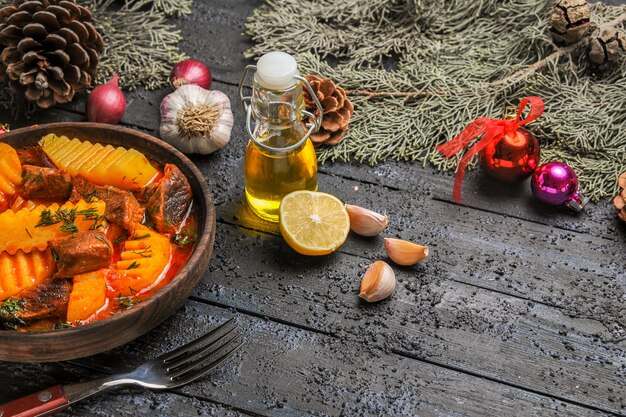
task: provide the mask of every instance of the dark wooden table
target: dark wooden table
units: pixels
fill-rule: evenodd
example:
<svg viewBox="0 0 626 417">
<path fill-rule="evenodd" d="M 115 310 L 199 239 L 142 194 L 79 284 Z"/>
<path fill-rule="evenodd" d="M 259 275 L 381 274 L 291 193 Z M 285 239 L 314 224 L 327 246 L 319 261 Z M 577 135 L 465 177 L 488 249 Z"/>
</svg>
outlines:
<svg viewBox="0 0 626 417">
<path fill-rule="evenodd" d="M 191 56 L 209 63 L 214 73 L 214 87 L 231 97 L 237 123 L 230 146 L 212 155 L 192 157 L 212 187 L 217 205 L 218 225 L 214 256 L 201 284 L 183 308 L 156 329 L 122 348 L 84 360 L 47 364 L 0 364 L 0 403 L 54 384 L 78 382 L 151 358 L 234 316 L 242 327 L 248 343 L 238 356 L 203 380 L 182 389 L 156 393 L 130 388 L 102 395 L 71 407 L 71 416 L 299 415 L 492 415 L 626 415 L 626 260 L 626 225 L 618 221 L 609 201 L 602 201 L 577 214 L 539 204 L 532 197 L 527 183 L 509 187 L 487 179 L 479 172 L 469 172 L 464 189 L 465 208 L 451 202 L 452 176 L 415 164 L 390 162 L 377 167 L 354 164 L 330 163 L 320 167 L 319 188 L 349 202 L 389 213 L 390 225 L 386 234 L 430 245 L 431 258 L 414 268 L 396 268 L 399 286 L 388 301 L 368 306 L 357 297 L 360 278 L 367 265 L 384 255 L 381 237 L 366 240 L 352 235 L 337 253 L 321 258 L 300 257 L 285 244 L 275 226 L 253 218 L 243 202 L 242 159 L 246 142 L 243 116 L 236 94 L 236 83 L 246 62 L 241 54 L 249 42 L 242 37 L 244 19 L 257 4 L 242 0 L 194 1 L 194 13 L 179 20 L 185 38 L 181 47 Z M 128 93 L 128 110 L 122 124 L 158 135 L 158 106 L 166 90 Z M 84 98 L 71 105 L 39 113 L 29 119 L 12 120 L 5 114 L 0 118 L 16 127 L 48 122 L 84 120 Z"/>
</svg>

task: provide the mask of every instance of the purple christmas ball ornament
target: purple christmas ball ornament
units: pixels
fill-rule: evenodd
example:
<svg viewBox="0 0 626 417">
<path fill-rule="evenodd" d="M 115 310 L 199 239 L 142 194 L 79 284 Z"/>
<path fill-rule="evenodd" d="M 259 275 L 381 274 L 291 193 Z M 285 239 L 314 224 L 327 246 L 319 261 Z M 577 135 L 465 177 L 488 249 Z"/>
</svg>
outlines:
<svg viewBox="0 0 626 417">
<path fill-rule="evenodd" d="M 537 167 L 533 173 L 531 181 L 531 187 L 533 194 L 538 200 L 551 205 L 564 205 L 575 211 L 580 211 L 587 204 L 588 199 L 583 193 L 578 190 L 578 179 L 573 169 L 565 163 L 553 161 Z"/>
</svg>

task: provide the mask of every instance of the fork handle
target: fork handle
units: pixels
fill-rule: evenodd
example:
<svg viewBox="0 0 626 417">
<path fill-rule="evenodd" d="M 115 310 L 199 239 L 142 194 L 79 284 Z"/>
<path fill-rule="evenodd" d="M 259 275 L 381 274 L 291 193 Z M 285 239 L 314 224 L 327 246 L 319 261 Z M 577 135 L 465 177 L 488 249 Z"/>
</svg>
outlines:
<svg viewBox="0 0 626 417">
<path fill-rule="evenodd" d="M 63 390 L 62 385 L 58 385 L 32 394 L 2 405 L 0 405 L 0 417 L 38 417 L 54 415 L 68 408 L 70 403 Z"/>
</svg>

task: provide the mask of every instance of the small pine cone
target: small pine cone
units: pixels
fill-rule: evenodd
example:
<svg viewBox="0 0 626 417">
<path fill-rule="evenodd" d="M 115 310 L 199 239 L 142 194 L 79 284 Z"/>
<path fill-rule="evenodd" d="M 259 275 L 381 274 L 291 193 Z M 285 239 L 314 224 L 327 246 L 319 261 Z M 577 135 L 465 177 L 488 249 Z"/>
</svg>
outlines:
<svg viewBox="0 0 626 417">
<path fill-rule="evenodd" d="M 619 176 L 618 180 L 618 184 L 620 188 L 619 193 L 613 200 L 613 204 L 617 210 L 618 216 L 621 220 L 626 222 L 626 171 Z"/>
<path fill-rule="evenodd" d="M 586 0 L 560 0 L 555 4 L 551 18 L 551 26 L 549 31 L 554 41 L 560 44 L 571 44 L 577 42 L 589 33 L 590 27 L 590 7 Z"/>
<path fill-rule="evenodd" d="M 603 65 L 615 62 L 626 52 L 626 35 L 622 32 L 613 28 L 595 32 L 591 41 L 591 45 L 589 53 L 589 58 L 592 63 L 599 65 Z"/>
<path fill-rule="evenodd" d="M 15 95 L 37 103 L 40 108 L 47 108 L 57 103 L 66 103 L 71 101 L 75 93 L 86 89 L 95 77 L 99 56 L 103 49 L 104 41 L 93 25 L 91 12 L 83 6 L 75 4 L 75 0 L 13 0 L 13 4 L 0 9 L 0 81 L 7 83 Z"/>
<path fill-rule="evenodd" d="M 327 78 L 323 79 L 314 75 L 305 75 L 321 104 L 323 109 L 323 120 L 321 129 L 311 135 L 311 140 L 315 143 L 322 143 L 330 145 L 335 145 L 341 140 L 348 128 L 349 124 L 354 108 L 344 89 L 334 83 L 331 79 Z M 305 108 L 316 116 L 318 112 L 314 102 L 307 90 L 305 88 L 304 94 Z"/>
</svg>

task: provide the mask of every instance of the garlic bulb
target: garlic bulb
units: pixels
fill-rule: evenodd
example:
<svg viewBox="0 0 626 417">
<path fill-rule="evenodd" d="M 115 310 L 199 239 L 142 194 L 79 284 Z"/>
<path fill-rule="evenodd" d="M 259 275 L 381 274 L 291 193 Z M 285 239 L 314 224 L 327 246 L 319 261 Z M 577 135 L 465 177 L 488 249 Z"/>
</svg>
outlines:
<svg viewBox="0 0 626 417">
<path fill-rule="evenodd" d="M 369 236 L 367 237 L 375 236 L 383 232 L 388 224 L 388 220 L 387 216 L 358 206 L 346 204 L 345 206 L 350 218 L 350 227 L 353 232 L 362 236 Z"/>
<path fill-rule="evenodd" d="M 361 282 L 359 297 L 369 302 L 374 302 L 379 301 L 388 297 L 394 292 L 396 285 L 396 281 L 395 274 L 391 267 L 384 261 L 378 260 L 371 265 L 367 270 L 364 275 Z"/>
<path fill-rule="evenodd" d="M 213 90 L 206 90 L 196 85 L 190 84 L 182 86 L 164 98 L 161 104 L 161 117 L 160 134 L 162 139 L 185 153 L 209 154 L 223 147 L 229 142 L 234 120 L 229 99 L 224 93 Z"/>
<path fill-rule="evenodd" d="M 384 243 L 385 249 L 389 258 L 399 265 L 406 266 L 417 264 L 429 255 L 429 250 L 427 246 L 419 245 L 405 240 L 390 238 L 385 238 Z"/>
</svg>

